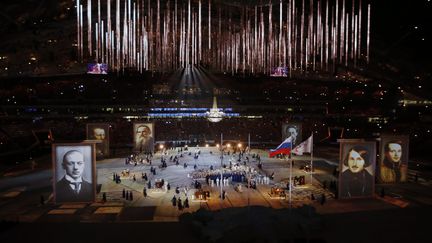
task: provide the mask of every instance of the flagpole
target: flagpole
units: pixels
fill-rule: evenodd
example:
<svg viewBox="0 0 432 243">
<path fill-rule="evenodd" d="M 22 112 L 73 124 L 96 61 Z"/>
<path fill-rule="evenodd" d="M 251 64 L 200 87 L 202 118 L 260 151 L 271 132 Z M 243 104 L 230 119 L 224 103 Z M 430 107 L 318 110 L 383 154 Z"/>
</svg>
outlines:
<svg viewBox="0 0 432 243">
<path fill-rule="evenodd" d="M 249 147 L 248 152 L 248 156 L 250 153 L 251 148 L 250 143 L 250 133 L 248 133 L 248 149 Z"/>
<path fill-rule="evenodd" d="M 289 159 L 290 167 L 289 184 L 289 200 L 290 210 L 292 206 L 292 159 L 291 155 L 292 147 L 292 141 L 291 139 L 290 148 Z"/>
<path fill-rule="evenodd" d="M 313 145 L 314 147 L 313 142 L 313 131 L 311 137 L 312 137 L 311 146 L 311 173 L 310 171 L 311 175 L 311 185 L 313 185 Z"/>
<path fill-rule="evenodd" d="M 223 202 L 223 185 L 222 187 L 223 180 L 222 182 L 223 178 L 223 133 L 221 133 L 221 165 L 220 169 L 221 173 L 221 178 L 219 184 L 220 182 L 220 194 L 221 204 L 221 208 L 222 210 Z"/>
</svg>

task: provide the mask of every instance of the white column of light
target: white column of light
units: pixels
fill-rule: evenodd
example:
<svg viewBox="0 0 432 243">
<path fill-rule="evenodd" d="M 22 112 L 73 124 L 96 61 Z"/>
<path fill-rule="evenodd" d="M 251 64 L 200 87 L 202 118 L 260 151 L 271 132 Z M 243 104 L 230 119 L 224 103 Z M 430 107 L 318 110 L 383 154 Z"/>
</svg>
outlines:
<svg viewBox="0 0 432 243">
<path fill-rule="evenodd" d="M 336 32 L 335 21 L 336 23 L 335 14 L 335 8 L 332 8 L 332 20 L 331 29 L 332 27 L 331 36 L 332 43 L 331 48 L 331 56 L 333 67 L 335 67 L 336 49 Z"/>
<path fill-rule="evenodd" d="M 79 7 L 80 13 L 80 23 L 79 27 L 80 31 L 80 55 L 81 61 L 82 63 L 83 57 L 83 6 L 81 3 Z"/>
<path fill-rule="evenodd" d="M 189 66 L 190 60 L 191 46 L 190 48 L 191 40 L 191 4 L 190 0 L 188 0 L 188 15 L 187 30 L 186 51 L 186 66 Z"/>
<path fill-rule="evenodd" d="M 282 47 L 281 49 L 282 41 L 282 32 L 283 26 L 282 22 L 283 12 L 283 7 L 282 0 L 280 0 L 280 5 L 279 22 L 279 39 L 278 52 L 279 62 L 278 66 L 282 66 L 282 59 L 281 55 Z"/>
<path fill-rule="evenodd" d="M 297 43 L 298 39 L 297 32 L 298 32 L 297 25 L 297 20 L 296 16 L 298 11 L 296 7 L 295 6 L 295 1 L 293 1 L 292 4 L 292 12 L 293 10 L 292 17 L 292 39 L 294 51 L 293 54 L 293 60 L 294 62 L 293 69 L 297 69 Z"/>
<path fill-rule="evenodd" d="M 324 43 L 325 51 L 325 59 L 324 63 L 325 63 L 326 70 L 328 70 L 328 66 L 329 52 L 328 53 L 329 45 L 329 20 L 328 22 L 329 14 L 329 1 L 327 1 L 326 4 L 325 24 L 325 45 Z"/>
<path fill-rule="evenodd" d="M 132 18 L 132 40 L 133 62 L 133 66 L 137 67 L 137 45 L 136 47 L 137 41 L 137 24 L 136 3 L 133 3 Z"/>
<path fill-rule="evenodd" d="M 191 7 L 191 21 L 190 38 L 190 62 L 193 67 L 195 58 L 194 53 L 195 55 L 194 42 L 195 38 L 194 27 L 195 15 L 193 7 Z"/>
<path fill-rule="evenodd" d="M 303 46 L 304 40 L 303 42 L 304 36 L 304 27 L 305 9 L 305 4 L 304 0 L 302 0 L 302 9 L 301 18 L 300 35 L 300 70 L 304 69 L 303 68 L 303 58 L 304 54 L 303 50 Z"/>
<path fill-rule="evenodd" d="M 180 17 L 180 32 L 179 49 L 179 63 L 181 68 L 184 68 L 184 39 L 183 34 L 184 36 L 184 31 L 183 24 L 184 26 L 183 15 L 184 9 L 182 8 L 180 12 L 181 12 Z"/>
<path fill-rule="evenodd" d="M 201 13 L 202 3 L 201 5 L 201 0 L 199 0 L 199 4 L 198 23 L 198 64 L 201 61 L 202 57 L 201 43 L 202 39 L 202 33 L 201 26 L 202 28 L 201 21 L 202 23 Z"/>
<path fill-rule="evenodd" d="M 317 52 L 316 50 L 317 55 L 320 55 L 320 61 L 319 59 L 320 65 L 321 70 L 322 68 L 322 46 L 322 28 L 323 30 L 322 21 L 322 6 L 321 1 L 318 1 L 317 6 L 317 24 L 316 22 L 317 28 Z"/>
<path fill-rule="evenodd" d="M 106 41 L 107 45 L 106 56 L 107 56 L 106 61 L 110 67 L 112 65 L 111 62 L 111 24 L 111 0 L 107 0 L 107 29 L 106 27 L 107 36 Z"/>
<path fill-rule="evenodd" d="M 96 53 L 97 59 L 96 57 L 96 62 L 99 62 L 99 58 L 102 56 L 101 53 L 101 37 L 103 33 L 103 31 L 101 31 L 101 5 L 100 0 L 98 0 L 98 12 L 97 33 L 97 49 Z"/>
<path fill-rule="evenodd" d="M 321 56 L 319 60 L 316 61 L 320 63 L 320 69 L 323 70 L 325 59 L 324 60 L 325 50 L 325 29 L 323 17 L 324 15 L 323 13 L 324 9 L 323 2 L 319 1 L 318 1 L 317 5 L 316 30 L 316 46 L 317 44 L 315 54 Z"/>
<path fill-rule="evenodd" d="M 354 47 L 353 51 L 354 61 L 354 67 L 356 67 L 357 63 L 357 43 L 358 37 L 357 39 L 358 31 L 357 33 L 358 20 L 358 16 L 356 15 L 355 14 L 354 30 Z"/>
<path fill-rule="evenodd" d="M 349 40 L 349 22 L 350 20 L 349 13 L 346 13 L 345 26 L 345 66 L 348 66 L 348 62 L 349 56 L 348 57 Z"/>
<path fill-rule="evenodd" d="M 211 0 L 209 0 L 208 18 L 208 49 L 211 50 L 211 37 L 212 39 L 211 34 Z M 209 56 L 211 52 L 209 50 Z M 209 60 L 211 60 L 210 58 Z"/>
<path fill-rule="evenodd" d="M 366 51 L 367 58 L 367 62 L 369 65 L 370 58 L 369 53 L 370 55 L 370 48 L 369 50 L 370 42 L 370 18 L 371 8 L 371 4 L 368 4 L 368 13 L 367 30 L 367 53 Z"/>
<path fill-rule="evenodd" d="M 288 50 L 288 60 L 289 74 L 291 78 L 292 72 L 292 49 L 291 34 L 292 36 L 291 30 L 292 32 L 291 25 L 291 17 L 292 19 L 291 10 L 291 1 L 293 0 L 289 0 L 288 4 L 287 19 L 287 36 L 288 40 L 287 44 Z"/>
<path fill-rule="evenodd" d="M 341 19 L 340 32 L 340 44 L 339 59 L 339 63 L 343 63 L 344 50 L 345 40 L 345 0 L 343 0 L 342 5 Z"/>
<path fill-rule="evenodd" d="M 355 0 L 353 0 L 352 3 L 351 24 L 351 41 L 350 46 L 351 46 L 350 50 L 350 54 L 351 60 L 355 58 L 354 55 L 354 47 L 355 31 L 354 33 L 355 27 Z"/>
<path fill-rule="evenodd" d="M 336 0 L 336 7 L 335 26 L 335 30 L 334 43 L 335 41 L 334 50 L 334 63 L 337 63 L 338 61 L 338 52 L 339 48 L 338 47 L 338 43 L 339 23 L 339 0 Z"/>
<path fill-rule="evenodd" d="M 174 17 L 173 26 L 174 24 L 173 31 L 173 36 L 172 34 L 173 42 L 173 49 L 174 67 L 175 69 L 178 68 L 178 61 L 179 55 L 178 57 L 177 42 L 177 22 L 177 0 L 175 0 L 174 13 Z"/>
<path fill-rule="evenodd" d="M 99 43 L 99 27 L 97 22 L 95 25 L 95 37 L 96 43 Z M 96 52 L 95 50 L 96 57 L 96 61 L 98 60 L 99 56 L 99 54 L 97 46 L 96 47 Z"/>
<path fill-rule="evenodd" d="M 128 31 L 127 24 L 127 4 L 126 0 L 124 4 L 123 19 L 123 34 L 121 39 L 122 43 L 121 48 L 122 51 L 121 56 L 121 65 L 123 71 L 125 66 L 126 66 L 127 60 L 128 55 L 127 54 L 128 47 L 127 36 Z"/>
<path fill-rule="evenodd" d="M 311 38 L 310 42 L 311 42 L 311 53 L 312 63 L 313 67 L 312 68 L 314 72 L 315 70 L 315 61 L 316 57 L 315 53 L 316 47 L 316 32 L 315 34 L 316 28 L 314 28 L 315 18 L 316 20 L 316 15 L 314 15 L 314 9 L 313 0 L 310 1 L 311 11 L 310 16 L 310 23 L 311 29 L 310 33 L 311 33 L 310 39 Z"/>
<path fill-rule="evenodd" d="M 257 6 L 255 6 L 254 13 L 255 13 L 254 18 L 254 35 L 252 44 L 254 51 L 251 53 L 252 57 L 252 68 L 251 66 L 252 73 L 255 73 L 256 71 L 256 67 L 255 67 L 257 63 L 259 53 L 258 42 L 257 16 L 258 12 L 257 11 Z"/>
<path fill-rule="evenodd" d="M 308 67 L 308 54 L 309 56 L 308 49 L 309 47 L 308 38 L 306 38 L 305 47 L 305 73 L 307 73 L 308 69 L 307 71 Z"/>
<path fill-rule="evenodd" d="M 116 48 L 115 63 L 114 65 L 117 72 L 120 68 L 120 28 L 120 0 L 116 0 L 116 27 L 115 34 Z"/>
<path fill-rule="evenodd" d="M 76 10 L 77 26 L 77 50 L 78 58 L 80 58 L 80 13 L 79 9 L 80 3 L 79 5 L 79 0 L 77 0 L 76 5 Z"/>
<path fill-rule="evenodd" d="M 91 11 L 91 0 L 87 0 L 87 35 L 88 53 L 89 57 L 92 57 L 92 28 Z"/>
<path fill-rule="evenodd" d="M 361 26 L 362 18 L 362 0 L 360 0 L 359 3 L 358 24 L 358 51 L 357 56 L 360 60 L 361 56 L 361 35 L 362 31 L 361 30 L 362 24 Z"/>
</svg>

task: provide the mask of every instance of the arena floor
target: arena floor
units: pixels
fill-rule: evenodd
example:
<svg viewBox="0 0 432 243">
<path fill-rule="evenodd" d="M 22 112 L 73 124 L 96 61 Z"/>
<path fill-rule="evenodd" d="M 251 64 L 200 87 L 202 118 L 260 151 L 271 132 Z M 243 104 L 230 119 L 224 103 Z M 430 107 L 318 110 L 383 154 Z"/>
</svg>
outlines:
<svg viewBox="0 0 432 243">
<path fill-rule="evenodd" d="M 52 170 L 42 170 L 14 177 L 3 178 L 1 189 L 1 205 L 0 218 L 33 222 L 37 220 L 48 221 L 55 218 L 87 221 L 124 220 L 177 221 L 180 214 L 187 212 L 192 212 L 202 208 L 213 210 L 234 207 L 257 206 L 271 207 L 276 209 L 281 208 L 298 207 L 305 204 L 311 204 L 311 193 L 317 198 L 323 194 L 331 201 L 334 197 L 333 193 L 324 189 L 319 181 L 315 179 L 327 176 L 331 178 L 326 171 L 318 167 L 314 169 L 314 178 L 311 185 L 311 173 L 299 168 L 310 163 L 310 155 L 293 157 L 295 161 L 291 177 L 305 176 L 305 185 L 293 185 L 291 201 L 286 189 L 289 178 L 289 163 L 285 160 L 274 158 L 268 158 L 267 152 L 263 150 L 251 150 L 249 154 L 245 154 L 242 160 L 238 161 L 238 154 L 225 154 L 221 163 L 220 152 L 214 147 L 193 147 L 187 151 L 167 150 L 164 154 L 157 152 L 152 159 L 152 164 L 146 163 L 125 163 L 125 157 L 108 159 L 97 161 L 97 181 L 100 186 L 100 191 L 97 195 L 95 204 L 55 204 L 52 199 Z M 247 182 L 236 182 L 229 180 L 222 188 L 214 183 L 206 183 L 205 174 L 209 172 L 220 175 L 221 164 L 225 165 L 224 173 L 247 171 L 246 176 L 252 178 L 256 183 L 256 189 L 247 188 Z M 210 192 L 210 196 L 206 201 L 196 197 L 195 180 L 202 185 L 202 190 Z M 190 207 L 181 209 L 172 205 L 173 195 L 183 201 L 188 198 Z M 162 179 L 171 185 L 169 191 L 165 186 L 155 189 L 155 182 Z M 285 196 L 279 196 L 271 195 L 271 188 L 279 188 L 285 190 Z M 133 201 L 122 197 L 123 189 L 133 193 Z M 127 210 L 140 210 L 148 213 L 142 213 L 142 219 Z M 258 169 L 258 160 L 253 158 L 253 154 L 260 155 L 262 168 Z M 116 183 L 113 179 L 114 172 L 120 175 L 121 183 Z M 153 185 L 147 192 L 147 198 L 143 194 L 144 187 L 148 188 L 148 181 Z M 168 159 L 177 155 L 179 159 L 178 165 Z M 167 167 L 161 168 L 161 156 L 166 159 Z M 227 193 L 224 200 L 220 199 L 221 189 Z M 40 196 L 44 197 L 46 205 L 40 205 Z M 102 196 L 105 192 L 108 201 L 103 203 Z M 157 170 L 154 176 L 150 171 L 151 166 Z M 148 176 L 147 182 L 142 177 L 143 172 Z M 273 181 L 268 178 L 272 173 L 274 177 Z M 197 160 L 193 156 L 200 151 Z M 175 191 L 178 186 L 179 194 Z M 314 158 L 318 161 L 323 158 Z M 230 161 L 232 166 L 229 170 Z M 123 173 L 128 170 L 129 174 Z"/>
<path fill-rule="evenodd" d="M 187 151 L 169 150 L 164 154 L 157 153 L 152 160 L 152 165 L 146 163 L 134 165 L 134 163 L 126 165 L 124 158 L 109 159 L 98 162 L 98 183 L 102 185 L 101 191 L 98 195 L 98 200 L 102 199 L 102 193 L 106 193 L 108 202 L 122 204 L 126 207 L 155 207 L 154 220 L 176 220 L 178 216 L 186 211 L 195 211 L 200 208 L 205 208 L 211 210 L 218 210 L 222 208 L 232 207 L 259 206 L 278 208 L 285 208 L 290 207 L 289 190 L 285 190 L 286 197 L 270 196 L 271 188 L 276 187 L 285 189 L 289 178 L 289 163 L 281 159 L 269 159 L 264 150 L 253 150 L 238 162 L 238 154 L 225 154 L 222 163 L 226 165 L 225 173 L 244 171 L 248 171 L 247 177 L 255 178 L 257 189 L 247 188 L 247 183 L 230 181 L 221 188 L 227 193 L 224 201 L 220 199 L 221 189 L 215 182 L 207 184 L 204 175 L 208 173 L 220 174 L 221 165 L 220 152 L 215 148 L 199 148 L 191 148 Z M 329 200 L 333 199 L 334 195 L 323 188 L 315 179 L 313 184 L 309 183 L 311 179 L 310 173 L 300 169 L 300 166 L 310 162 L 305 160 L 308 156 L 297 157 L 293 170 L 292 177 L 305 176 L 306 184 L 294 186 L 291 199 L 292 207 L 311 203 L 310 196 L 312 192 L 317 197 L 324 193 Z M 196 180 L 202 185 L 202 190 L 210 192 L 210 199 L 204 200 L 195 197 L 197 189 L 193 186 Z M 188 197 L 190 207 L 180 210 L 172 205 L 172 197 L 181 198 L 183 202 Z M 170 190 L 164 187 L 155 189 L 155 181 L 162 179 L 170 184 Z M 153 187 L 147 190 L 147 197 L 142 196 L 144 187 L 148 188 L 147 181 L 141 178 L 143 173 L 147 175 Z M 123 189 L 133 192 L 133 201 L 125 200 L 122 196 Z M 259 170 L 257 160 L 252 158 L 252 154 L 259 154 L 262 159 L 263 168 Z M 119 174 L 121 179 L 120 184 L 113 182 L 113 173 Z M 179 161 L 178 165 L 168 160 L 172 156 L 179 156 Z M 167 168 L 161 168 L 161 156 L 167 159 Z M 274 171 L 274 180 L 267 181 L 264 177 L 269 177 Z M 156 176 L 149 171 L 151 167 L 156 168 Z M 326 173 L 319 169 L 315 169 L 314 174 Z M 200 151 L 200 155 L 195 160 L 194 155 Z M 231 160 L 232 170 L 228 168 Z M 247 156 L 249 157 L 249 162 L 245 162 Z M 128 169 L 130 174 L 123 173 Z M 175 192 L 177 186 L 180 193 Z M 135 174 L 136 181 L 132 180 Z M 183 167 L 186 162 L 187 168 Z M 213 170 L 209 170 L 212 165 Z"/>
<path fill-rule="evenodd" d="M 52 192 L 52 171 L 48 169 L 2 178 L 0 186 L 0 221 L 6 222 L 0 238 L 9 239 L 30 239 L 28 235 L 12 233 L 20 229 L 26 229 L 38 238 L 50 241 L 71 230 L 63 227 L 68 225 L 85 233 L 91 228 L 98 229 L 98 235 L 104 234 L 116 240 L 116 229 L 127 230 L 137 227 L 135 223 L 143 223 L 145 235 L 163 242 L 175 240 L 181 233 L 191 242 L 202 242 L 203 237 L 221 237 L 230 231 L 230 227 L 240 228 L 257 221 L 274 222 L 265 229 L 260 225 L 259 235 L 264 231 L 280 239 L 290 239 L 301 236 L 307 239 L 316 239 L 320 242 L 338 242 L 338 228 L 346 226 L 356 228 L 362 221 L 368 224 L 396 222 L 397 215 L 410 215 L 412 211 L 420 212 L 431 205 L 430 185 L 422 183 L 408 183 L 401 185 L 376 185 L 375 191 L 379 193 L 381 186 L 386 188 L 386 197 L 375 196 L 371 198 L 342 200 L 335 199 L 329 187 L 323 189 L 323 181 L 330 181 L 335 179 L 331 172 L 332 162 L 322 157 L 315 157 L 313 180 L 311 185 L 311 174 L 302 168 L 310 162 L 310 155 L 294 156 L 293 177 L 305 176 L 305 185 L 293 186 L 291 201 L 287 189 L 285 197 L 275 197 L 270 195 L 273 187 L 285 188 L 289 177 L 289 163 L 283 159 L 269 158 L 265 150 L 252 150 L 248 156 L 250 162 L 238 161 L 238 154 L 224 155 L 222 163 L 229 167 L 231 159 L 233 171 L 248 170 L 248 175 L 257 182 L 256 189 L 246 188 L 246 182 L 241 183 L 229 181 L 222 189 L 227 193 L 224 200 L 220 199 L 220 186 L 208 184 L 203 176 L 208 172 L 219 173 L 221 168 L 220 154 L 216 148 L 200 147 L 181 152 L 178 165 L 168 159 L 172 156 L 180 156 L 178 150 L 169 150 L 163 155 L 159 152 L 154 155 L 151 163 L 125 164 L 125 157 L 108 159 L 97 161 L 97 181 L 101 188 L 94 203 L 74 203 L 54 204 Z M 208 227 L 209 231 L 200 231 L 201 236 L 196 236 L 193 229 L 180 221 L 185 215 L 199 211 L 199 209 L 211 210 L 215 218 Z M 298 218 L 300 226 L 306 222 L 308 231 L 318 227 L 316 231 L 289 235 L 283 230 L 291 224 L 283 220 L 303 214 L 306 209 L 306 214 Z M 194 180 L 201 183 L 203 191 L 210 191 L 210 198 L 201 201 L 195 198 Z M 188 198 L 190 207 L 181 209 L 172 205 L 172 197 L 184 199 Z M 170 191 L 163 188 L 155 188 L 155 181 L 161 179 L 171 184 Z M 142 179 L 142 173 L 146 173 L 152 185 L 152 189 L 147 189 L 147 198 L 142 193 L 148 182 Z M 124 189 L 133 193 L 133 200 L 127 200 L 121 196 Z M 247 236 L 254 237 L 245 231 L 232 238 L 234 242 Z M 252 158 L 252 154 L 260 154 L 263 169 L 258 169 L 258 161 Z M 113 182 L 113 173 L 121 174 L 121 183 Z M 391 239 L 407 239 L 412 237 L 401 233 Z M 267 183 L 265 179 L 259 179 L 274 173 L 274 179 Z M 167 168 L 160 168 L 162 155 L 166 159 Z M 132 239 L 140 234 L 134 234 L 119 238 Z M 381 215 L 378 219 L 369 220 L 366 216 Z M 58 233 L 51 234 L 47 227 L 57 229 Z M 320 198 L 324 194 L 327 201 L 321 205 Z M 100 241 L 99 236 L 91 237 L 91 242 Z M 149 172 L 152 165 L 156 170 L 156 176 Z M 164 229 L 169 229 L 173 234 L 164 235 Z M 105 192 L 108 201 L 103 202 L 102 196 Z M 236 190 L 237 184 L 242 184 L 241 190 Z M 40 196 L 44 196 L 44 205 L 40 201 Z M 200 155 L 195 159 L 194 154 L 199 151 Z M 311 194 L 315 195 L 316 200 L 311 200 Z M 129 175 L 121 173 L 129 169 Z M 414 217 L 402 216 L 408 220 Z M 387 228 L 398 227 L 393 224 Z M 355 242 L 364 242 L 360 238 Z M 179 194 L 175 191 L 178 186 Z M 36 224 L 22 224 L 27 222 Z"/>
</svg>

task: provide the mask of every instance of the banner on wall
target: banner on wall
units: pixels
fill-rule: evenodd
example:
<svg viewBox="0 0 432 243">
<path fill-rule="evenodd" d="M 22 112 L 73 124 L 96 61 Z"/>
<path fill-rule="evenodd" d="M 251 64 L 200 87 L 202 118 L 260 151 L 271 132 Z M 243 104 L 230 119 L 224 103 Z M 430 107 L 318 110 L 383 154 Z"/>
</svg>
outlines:
<svg viewBox="0 0 432 243">
<path fill-rule="evenodd" d="M 409 136 L 382 136 L 380 140 L 380 157 L 378 169 L 378 178 L 379 182 L 384 183 L 393 183 L 406 182 L 407 180 L 408 165 L 409 153 Z"/>
<path fill-rule="evenodd" d="M 152 123 L 134 123 L 133 126 L 134 137 L 133 135 L 134 143 L 134 150 L 137 152 L 151 153 L 154 152 L 154 124 Z"/>
<path fill-rule="evenodd" d="M 56 203 L 79 202 L 95 202 L 96 186 L 95 151 L 93 143 L 72 143 L 68 144 L 52 144 L 52 155 L 54 178 L 53 182 L 54 200 Z"/>
<path fill-rule="evenodd" d="M 297 123 L 293 122 L 295 123 L 286 123 L 282 124 L 282 141 L 290 137 L 292 138 L 292 143 L 293 147 L 294 147 L 302 142 L 302 125 L 301 123 Z"/>
<path fill-rule="evenodd" d="M 340 152 L 340 156 L 341 160 L 339 164 L 339 198 L 353 198 L 372 197 L 374 194 L 374 183 L 376 156 L 376 142 L 367 142 L 356 139 L 350 141 L 349 139 L 345 139 L 341 141 Z"/>
<path fill-rule="evenodd" d="M 88 123 L 86 127 L 87 139 L 92 140 L 99 140 L 99 141 L 96 145 L 96 154 L 97 158 L 109 157 L 110 148 L 109 139 L 109 135 L 110 137 L 109 131 L 110 125 L 105 123 Z"/>
</svg>

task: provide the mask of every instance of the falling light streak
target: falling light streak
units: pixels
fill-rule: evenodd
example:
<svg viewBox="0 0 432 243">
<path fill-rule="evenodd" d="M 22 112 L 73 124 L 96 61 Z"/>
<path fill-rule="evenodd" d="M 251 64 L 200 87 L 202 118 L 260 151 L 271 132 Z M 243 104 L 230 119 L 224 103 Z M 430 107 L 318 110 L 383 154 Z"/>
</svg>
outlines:
<svg viewBox="0 0 432 243">
<path fill-rule="evenodd" d="M 235 73 L 269 73 L 273 66 L 287 66 L 291 77 L 292 72 L 301 72 L 313 70 L 330 71 L 330 67 L 334 68 L 339 64 L 358 66 L 369 62 L 370 42 L 370 0 L 353 0 L 347 7 L 346 0 L 311 0 L 306 5 L 305 0 L 279 1 L 279 9 L 273 12 L 273 2 L 252 7 L 225 5 L 219 1 L 214 8 L 211 1 L 193 1 L 147 0 L 125 0 L 123 5 L 120 0 L 108 0 L 104 3 L 106 16 L 101 15 L 102 9 L 101 0 L 97 1 L 97 20 L 92 18 L 92 0 L 87 0 L 87 18 L 83 19 L 83 5 L 77 0 L 77 47 L 79 60 L 106 62 L 113 71 L 120 72 L 126 69 L 133 69 L 140 71 L 166 72 L 193 65 L 209 65 L 215 70 Z M 87 42 L 82 41 L 84 37 L 83 28 L 85 19 L 87 28 Z M 363 16 L 362 3 L 368 5 L 367 16 Z M 212 26 L 212 15 L 217 17 L 218 25 Z M 271 17 L 279 11 L 278 19 Z M 87 51 L 84 56 L 85 43 Z M 213 26 L 216 31 L 212 34 Z"/>
<path fill-rule="evenodd" d="M 367 63 L 369 63 L 370 59 L 369 53 L 370 55 L 370 48 L 369 50 L 370 46 L 369 47 L 370 43 L 370 16 L 371 10 L 371 6 L 369 3 L 368 8 L 368 13 L 367 30 L 367 50 L 366 54 L 367 58 Z"/>
<path fill-rule="evenodd" d="M 79 0 L 77 0 L 76 5 L 76 9 L 77 25 L 77 52 L 79 59 L 81 59 L 80 52 L 81 45 L 80 44 L 80 24 L 81 26 L 80 19 L 80 4 Z"/>
<path fill-rule="evenodd" d="M 350 18 L 349 17 L 349 13 L 346 13 L 346 17 L 345 24 L 346 22 L 345 28 L 346 26 L 345 31 L 345 42 L 346 40 L 345 45 L 345 66 L 348 66 L 348 61 L 349 57 L 348 55 L 349 39 L 349 22 Z"/>
<path fill-rule="evenodd" d="M 79 23 L 79 27 L 80 35 L 79 33 L 80 41 L 79 40 L 80 45 L 79 49 L 80 51 L 80 56 L 79 54 L 81 61 L 83 57 L 83 51 L 84 47 L 83 42 L 83 7 L 81 3 L 79 6 L 79 16 L 80 20 Z"/>
<path fill-rule="evenodd" d="M 99 43 L 99 30 L 98 23 L 95 23 L 95 33 L 96 43 Z M 99 58 L 98 48 L 96 48 L 95 57 L 96 55 L 96 62 Z"/>
<path fill-rule="evenodd" d="M 211 33 L 211 0 L 209 0 L 208 15 L 208 49 L 211 50 L 211 38 L 212 40 Z"/>
<path fill-rule="evenodd" d="M 92 14 L 91 4 L 91 0 L 87 0 L 87 39 L 88 51 L 88 55 L 91 56 L 92 54 L 92 18 L 91 12 Z"/>
<path fill-rule="evenodd" d="M 359 17 L 358 24 L 358 50 L 357 57 L 360 58 L 361 58 L 361 36 L 362 30 L 361 32 L 362 20 L 362 0 L 359 0 L 359 10 L 358 19 Z"/>
<path fill-rule="evenodd" d="M 345 0 L 343 0 L 342 5 L 341 21 L 340 30 L 340 49 L 339 58 L 339 62 L 343 62 L 345 39 L 345 14 L 344 16 L 345 10 Z"/>
<path fill-rule="evenodd" d="M 100 0 L 98 0 L 98 14 L 97 29 L 97 46 L 96 50 L 97 50 L 96 58 L 96 62 L 99 62 L 99 57 L 101 56 L 100 52 L 101 48 L 101 28 L 101 5 Z"/>
</svg>

